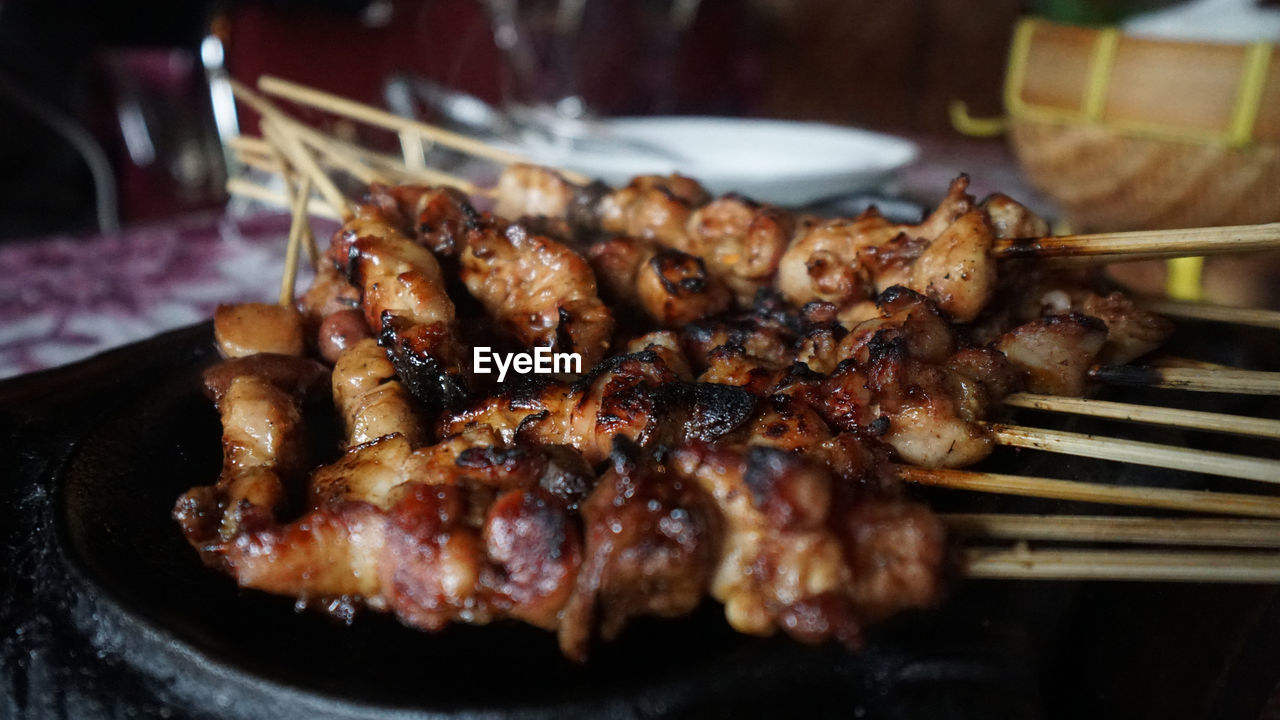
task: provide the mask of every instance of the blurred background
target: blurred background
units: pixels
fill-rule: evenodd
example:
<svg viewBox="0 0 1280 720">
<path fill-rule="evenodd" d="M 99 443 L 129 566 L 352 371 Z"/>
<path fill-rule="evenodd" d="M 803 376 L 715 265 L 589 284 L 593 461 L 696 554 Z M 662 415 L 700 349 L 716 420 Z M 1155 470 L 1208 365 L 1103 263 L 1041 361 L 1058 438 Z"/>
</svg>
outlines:
<svg viewBox="0 0 1280 720">
<path fill-rule="evenodd" d="M 450 0 L 249 0 L 238 2 L 139 0 L 6 0 L 0 6 L 0 157 L 11 170 L 0 181 L 0 236 L 9 238 L 56 232 L 98 230 L 221 204 L 224 172 L 207 75 L 219 66 L 248 81 L 269 72 L 385 107 L 388 82 L 397 77 L 422 78 L 494 103 L 574 95 L 598 115 L 701 114 L 819 120 L 920 137 L 955 141 L 947 104 L 963 98 L 974 116 L 998 116 L 1012 28 L 1027 13 L 1078 23 L 1102 24 L 1171 4 L 1168 0 L 915 0 L 889 3 L 858 0 L 575 0 L 569 2 Z M 552 15 L 539 37 L 540 78 L 515 71 L 502 21 L 505 13 L 532 26 Z M 965 150 L 944 145 L 933 150 L 962 156 Z"/>
</svg>

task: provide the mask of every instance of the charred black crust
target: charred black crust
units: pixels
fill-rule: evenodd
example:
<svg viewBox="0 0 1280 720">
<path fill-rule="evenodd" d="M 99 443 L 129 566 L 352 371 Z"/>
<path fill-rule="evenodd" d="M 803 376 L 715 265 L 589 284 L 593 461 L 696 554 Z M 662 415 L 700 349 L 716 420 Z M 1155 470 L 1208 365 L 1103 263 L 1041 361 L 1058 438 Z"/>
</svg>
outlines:
<svg viewBox="0 0 1280 720">
<path fill-rule="evenodd" d="M 907 287 L 900 285 L 894 285 L 887 288 L 877 297 L 876 302 L 877 307 L 882 309 L 888 305 L 895 303 L 901 299 L 908 298 L 922 302 L 927 302 L 928 300 L 925 296 Z"/>
<path fill-rule="evenodd" d="M 1051 315 L 1042 317 L 1040 321 L 1046 327 L 1061 325 L 1077 325 L 1088 329 L 1106 332 L 1107 328 L 1106 324 L 1101 319 L 1078 312 L 1070 312 L 1062 314 Z"/>
<path fill-rule="evenodd" d="M 691 410 L 687 428 L 690 439 L 710 441 L 720 437 L 739 427 L 754 414 L 756 403 L 756 397 L 743 388 L 713 383 L 670 383 L 659 388 L 664 403 L 686 406 Z"/>
<path fill-rule="evenodd" d="M 511 446 L 493 446 L 468 448 L 460 453 L 454 462 L 459 467 L 470 469 L 481 469 L 497 467 L 511 467 L 529 459 L 532 453 L 529 449 L 519 445 Z"/>
<path fill-rule="evenodd" d="M 856 372 L 861 369 L 859 364 L 855 358 L 846 358 L 838 363 L 831 373 L 831 377 L 835 377 L 851 371 Z"/>
<path fill-rule="evenodd" d="M 568 219 L 572 227 L 588 231 L 597 229 L 599 222 L 599 205 L 601 200 L 612 192 L 612 188 L 600 181 L 594 181 L 587 185 L 576 188 L 568 209 Z"/>
<path fill-rule="evenodd" d="M 795 362 L 787 369 L 786 374 L 776 383 L 780 387 L 787 387 L 797 383 L 810 382 L 820 382 L 827 377 L 813 370 L 805 362 Z"/>
<path fill-rule="evenodd" d="M 509 381 L 503 384 L 504 389 L 502 394 L 508 401 L 508 406 L 512 409 L 540 409 L 543 405 L 543 397 L 549 387 L 560 383 L 553 376 L 540 374 L 530 374 L 526 375 L 516 375 Z"/>
<path fill-rule="evenodd" d="M 681 296 L 703 292 L 707 287 L 707 273 L 704 261 L 700 258 L 677 250 L 667 249 L 656 254 L 649 261 L 649 265 L 658 277 L 668 295 Z M 684 276 L 683 271 L 692 263 L 695 272 Z M 682 275 L 677 282 L 672 282 L 672 274 Z"/>
<path fill-rule="evenodd" d="M 609 459 L 609 463 L 621 481 L 628 479 L 640 468 L 641 464 L 643 451 L 640 445 L 630 438 L 619 433 L 612 438 L 612 448 Z"/>
<path fill-rule="evenodd" d="M 595 486 L 597 479 L 591 468 L 579 452 L 571 447 L 560 445 L 544 445 L 541 449 L 546 459 L 546 466 L 537 484 L 547 492 L 563 501 L 571 511 L 577 509 L 580 502 L 588 496 Z"/>
<path fill-rule="evenodd" d="M 550 415 L 549 411 L 544 409 L 539 412 L 528 415 L 521 419 L 515 430 L 514 435 L 517 439 L 527 432 L 529 428 L 539 423 L 544 420 Z"/>
<path fill-rule="evenodd" d="M 459 202 L 459 206 L 464 218 L 463 227 L 468 231 L 480 230 L 484 224 L 483 216 L 470 203 L 464 199 Z"/>
<path fill-rule="evenodd" d="M 1044 247 L 1039 238 L 1017 238 L 1009 241 L 1008 245 L 1001 250 L 1000 255 L 1000 259 L 1014 259 L 1035 258 L 1041 256 L 1044 251 Z"/>
<path fill-rule="evenodd" d="M 867 429 L 870 434 L 876 436 L 881 436 L 889 431 L 891 423 L 890 418 L 882 415 L 872 422 Z"/>
<path fill-rule="evenodd" d="M 357 287 L 363 287 L 363 273 L 361 270 L 361 262 L 362 256 L 356 242 L 352 242 L 348 247 L 346 262 L 344 267 L 340 268 L 346 279 L 353 285 Z"/>
<path fill-rule="evenodd" d="M 905 357 L 907 353 L 906 339 L 900 335 L 886 330 L 878 330 L 867 343 L 868 362 L 873 363 L 883 359 L 892 359 Z"/>
<path fill-rule="evenodd" d="M 404 346 L 390 313 L 384 313 L 378 339 L 401 380 L 412 395 L 432 413 L 458 409 L 465 405 L 468 400 L 468 393 L 461 378 L 448 373 L 436 358 L 412 351 Z"/>
<path fill-rule="evenodd" d="M 618 370 L 625 364 L 632 361 L 647 364 L 654 364 L 660 361 L 660 357 L 654 350 L 643 350 L 637 352 L 613 356 L 605 359 L 598 363 L 572 385 L 571 392 L 576 393 L 582 393 L 588 391 L 595 382 L 601 375 Z"/>
<path fill-rule="evenodd" d="M 773 493 L 780 479 L 804 463 L 798 456 L 780 449 L 764 446 L 753 446 L 747 451 L 746 463 L 743 475 L 743 481 L 751 493 L 753 502 L 756 507 L 762 506 Z"/>
<path fill-rule="evenodd" d="M 555 332 L 555 349 L 567 352 L 573 351 L 574 343 L 569 328 L 573 319 L 571 314 L 564 307 L 557 307 L 558 323 Z"/>
</svg>

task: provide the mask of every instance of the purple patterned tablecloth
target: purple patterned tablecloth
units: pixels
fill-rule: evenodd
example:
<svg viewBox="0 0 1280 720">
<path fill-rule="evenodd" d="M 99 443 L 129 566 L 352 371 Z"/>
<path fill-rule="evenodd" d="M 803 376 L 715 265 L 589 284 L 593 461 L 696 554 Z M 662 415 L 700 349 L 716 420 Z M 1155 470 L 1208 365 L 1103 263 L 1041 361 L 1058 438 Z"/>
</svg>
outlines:
<svg viewBox="0 0 1280 720">
<path fill-rule="evenodd" d="M 111 235 L 43 238 L 0 244 L 0 377 L 9 377 L 76 361 L 114 347 L 208 319 L 219 303 L 277 300 L 289 225 L 288 216 L 272 214 L 237 219 L 214 213 L 184 217 Z M 304 261 L 298 287 L 305 288 L 312 274 Z M 317 237 L 325 238 L 333 226 L 316 224 Z"/>
</svg>

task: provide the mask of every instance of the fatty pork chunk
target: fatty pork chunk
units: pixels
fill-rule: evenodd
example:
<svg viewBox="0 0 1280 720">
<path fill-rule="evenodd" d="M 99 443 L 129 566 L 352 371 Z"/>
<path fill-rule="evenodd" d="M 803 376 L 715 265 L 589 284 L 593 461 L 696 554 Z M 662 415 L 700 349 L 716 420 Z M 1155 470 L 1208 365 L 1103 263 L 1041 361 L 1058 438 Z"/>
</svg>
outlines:
<svg viewBox="0 0 1280 720">
<path fill-rule="evenodd" d="M 349 619 L 356 605 L 390 611 L 409 626 L 435 631 L 452 622 L 485 623 L 498 616 L 513 617 L 552 630 L 572 589 L 581 559 L 581 534 L 570 512 L 595 483 L 584 463 L 566 450 L 498 445 L 492 435 L 471 433 L 414 451 L 402 435 L 394 434 L 349 450 L 340 460 L 314 473 L 309 510 L 290 523 L 260 521 L 242 525 L 211 548 L 240 586 L 296 597 L 301 603 L 316 604 Z"/>
<path fill-rule="evenodd" d="M 730 293 L 718 278 L 710 274 L 702 258 L 677 250 L 664 248 L 653 241 L 618 235 L 595 243 L 587 251 L 588 258 L 606 296 L 617 306 L 637 306 L 659 327 L 676 328 L 726 310 L 732 302 Z"/>
<path fill-rule="evenodd" d="M 796 342 L 804 328 L 800 319 L 786 307 L 777 295 L 769 292 L 763 292 L 758 295 L 752 309 L 723 315 L 687 325 L 681 332 L 681 344 L 692 367 L 703 374 L 703 380 L 718 382 L 722 380 L 710 380 L 710 375 L 724 360 L 715 353 L 739 354 L 755 365 L 775 370 L 787 368 L 796 361 Z"/>
<path fill-rule="evenodd" d="M 739 307 L 750 307 L 757 293 L 762 289 L 771 286 L 778 265 L 794 234 L 796 221 L 791 214 L 774 207 L 757 203 L 740 195 L 730 194 L 712 201 L 694 211 L 688 222 L 686 240 L 676 248 L 704 259 L 710 275 L 722 282 L 732 291 Z"/>
<path fill-rule="evenodd" d="M 219 305 L 214 314 L 214 334 L 219 351 L 223 358 L 238 358 L 260 353 L 269 353 L 294 356 L 302 356 L 306 350 L 302 317 L 296 309 L 275 304 L 254 303 L 244 303 L 233 305 Z"/>
<path fill-rule="evenodd" d="M 314 344 L 321 358 L 332 365 L 344 349 L 363 339 L 373 337 L 360 306 L 360 289 L 351 284 L 345 276 L 332 262 L 322 261 L 316 269 L 316 275 L 311 285 L 298 300 L 297 307 L 302 317 L 305 331 Z"/>
<path fill-rule="evenodd" d="M 336 408 L 343 419 L 346 447 L 361 445 L 392 434 L 400 434 L 415 447 L 424 443 L 427 435 L 409 391 L 398 379 L 393 365 L 386 353 L 371 337 L 357 342 L 341 352 L 332 372 L 332 389 Z"/>
<path fill-rule="evenodd" d="M 223 467 L 215 485 L 193 488 L 178 499 L 173 512 L 189 542 L 199 551 L 207 564 L 220 564 L 218 545 L 248 525 L 270 523 L 289 506 L 290 496 L 298 493 L 307 465 L 305 428 L 303 424 L 303 403 L 326 385 L 328 371 L 318 363 L 298 357 L 263 353 L 225 361 L 204 372 L 205 393 L 215 402 L 222 422 Z"/>
<path fill-rule="evenodd" d="M 660 467 L 648 453 L 621 435 L 615 439 L 609 465 L 595 489 L 580 507 L 585 531 L 584 558 L 573 593 L 564 611 L 559 637 L 561 649 L 569 658 L 584 659 L 596 630 L 606 641 L 617 636 L 629 619 L 643 615 L 677 617 L 693 611 L 705 596 L 721 551 L 720 530 L 711 501 L 694 483 Z"/>
<path fill-rule="evenodd" d="M 675 450 L 670 461 L 675 475 L 696 485 L 713 500 L 724 537 L 710 588 L 712 596 L 724 603 L 727 621 L 740 632 L 765 636 L 781 629 L 801 641 L 812 642 L 833 639 L 855 647 L 861 643 L 861 622 L 881 619 L 904 609 L 929 607 L 940 599 L 945 540 L 939 520 L 924 506 L 850 490 L 853 478 L 836 481 L 823 465 L 805 457 L 774 448 L 756 446 L 740 449 L 696 443 Z"/>
<path fill-rule="evenodd" d="M 931 298 L 948 317 L 961 323 L 973 320 L 992 298 L 996 282 L 996 266 L 988 251 L 996 235 L 986 211 L 975 206 L 974 199 L 967 194 L 968 178 L 963 176 L 953 182 L 946 198 L 927 219 L 915 226 L 893 224 L 872 210 L 852 220 L 840 219 L 818 224 L 801 232 L 780 259 L 776 285 L 791 303 L 801 305 L 820 299 L 856 315 L 862 302 L 893 285 L 905 285 Z"/>
<path fill-rule="evenodd" d="M 603 193 L 596 202 L 595 211 L 599 229 L 609 234 L 631 236 L 653 241 L 667 247 L 684 248 L 687 243 L 687 228 L 693 209 L 706 204 L 710 198 L 705 189 L 693 179 L 676 174 L 666 176 L 638 175 L 625 187 Z"/>
<path fill-rule="evenodd" d="M 371 204 L 357 208 L 356 216 L 337 231 L 328 252 L 329 259 L 344 272 L 349 282 L 360 290 L 365 320 L 369 329 L 377 335 L 405 385 L 430 412 L 460 405 L 468 397 L 464 370 L 465 352 L 457 336 L 455 308 L 445 289 L 444 278 L 437 260 L 429 250 L 405 236 Z"/>
<path fill-rule="evenodd" d="M 374 183 L 369 189 L 369 199 L 383 217 L 402 233 L 413 238 L 421 245 L 427 248 L 439 258 L 456 258 L 460 253 L 468 231 L 480 224 L 481 216 L 470 203 L 466 195 L 457 189 L 445 187 L 413 185 L 388 186 Z"/>
<path fill-rule="evenodd" d="M 470 293 L 483 304 L 488 314 L 525 347 L 544 346 L 559 352 L 577 352 L 582 356 L 583 367 L 590 367 L 603 358 L 609 349 L 614 326 L 612 314 L 598 296 L 595 276 L 586 261 L 567 246 L 543 236 L 532 234 L 519 225 L 509 225 L 502 229 L 496 223 L 487 223 L 470 230 L 461 257 L 461 276 Z"/>
<path fill-rule="evenodd" d="M 715 439 L 744 423 L 754 410 L 755 398 L 741 389 L 705 383 L 683 383 L 657 350 L 647 350 L 606 359 L 574 384 L 546 380 L 513 387 L 470 408 L 441 419 L 439 433 L 450 436 L 476 425 L 490 427 L 503 441 L 574 446 L 593 466 L 609 458 L 616 437 L 625 437 L 645 447 L 667 446 L 693 438 Z"/>
<path fill-rule="evenodd" d="M 518 163 L 507 166 L 500 175 L 496 187 L 496 203 L 493 211 L 498 216 L 515 220 L 527 217 L 569 217 L 575 199 L 582 188 L 562 177 L 558 172 L 541 166 Z"/>
<path fill-rule="evenodd" d="M 838 364 L 823 385 L 822 414 L 840 430 L 873 435 L 891 446 L 904 461 L 926 467 L 962 467 L 979 461 L 994 447 L 989 434 L 979 423 L 999 400 L 1019 384 L 1014 370 L 1000 353 L 984 348 L 959 349 L 954 332 L 927 298 L 905 288 L 891 288 L 880 297 L 882 317 L 856 326 L 838 345 Z"/>
<path fill-rule="evenodd" d="M 704 188 L 695 180 L 676 174 L 665 176 L 647 175 L 637 176 L 625 187 L 613 189 L 598 182 L 583 186 L 570 182 L 553 169 L 527 164 L 513 164 L 505 168 L 497 183 L 495 212 L 500 216 L 514 219 L 526 217 L 565 218 L 578 236 L 600 233 L 629 235 L 657 241 L 669 247 L 680 247 L 691 210 L 706 204 L 710 198 Z"/>
<path fill-rule="evenodd" d="M 1127 295 L 1110 287 L 1096 271 L 1055 271 L 1030 269 L 1026 272 L 1010 273 L 999 291 L 1001 300 L 996 309 L 976 323 L 970 332 L 976 342 L 991 342 L 1020 325 L 1037 322 L 1044 318 L 1075 314 L 1096 319 L 1105 326 L 1106 334 L 1094 361 L 1100 363 L 1127 363 L 1143 356 L 1161 346 L 1173 332 L 1173 324 L 1167 319 L 1140 307 Z"/>
</svg>

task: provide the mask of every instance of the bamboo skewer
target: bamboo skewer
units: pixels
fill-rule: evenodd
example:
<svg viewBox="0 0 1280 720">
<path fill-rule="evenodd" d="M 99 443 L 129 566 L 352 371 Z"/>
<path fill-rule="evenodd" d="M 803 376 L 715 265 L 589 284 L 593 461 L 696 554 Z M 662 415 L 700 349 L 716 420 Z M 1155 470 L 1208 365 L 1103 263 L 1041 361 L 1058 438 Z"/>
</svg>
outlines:
<svg viewBox="0 0 1280 720">
<path fill-rule="evenodd" d="M 391 183 L 402 182 L 450 186 L 474 196 L 492 196 L 494 192 L 457 176 L 431 168 L 409 169 L 393 156 L 377 153 L 296 124 L 290 127 L 299 130 L 303 142 L 321 153 L 321 162 L 343 171 L 367 184 L 374 182 Z M 278 168 L 267 167 L 263 158 L 271 153 L 271 144 L 263 139 L 247 136 L 237 136 L 228 141 L 239 160 L 247 165 L 270 172 L 279 172 Z"/>
<path fill-rule="evenodd" d="M 1262 548 L 1280 548 L 1280 522 L 1263 520 L 1089 516 L 960 513 L 940 515 L 948 529 L 968 538 L 1181 545 L 1218 546 Z"/>
<path fill-rule="evenodd" d="M 283 176 L 286 171 L 285 164 L 276 157 L 269 155 L 263 156 L 255 154 L 245 154 L 237 153 L 236 158 L 246 166 L 266 173 Z"/>
<path fill-rule="evenodd" d="M 323 198 L 335 209 L 343 220 L 349 219 L 353 215 L 350 203 L 333 182 L 318 165 L 315 158 L 296 136 L 292 135 L 271 118 L 264 118 L 262 125 L 264 133 L 273 143 L 280 147 L 290 163 L 310 178 Z"/>
<path fill-rule="evenodd" d="M 1280 222 L 1256 225 L 1125 232 L 1059 236 L 1027 239 L 997 239 L 993 245 L 992 254 L 1004 258 L 1064 258 L 1080 259 L 1094 256 L 1127 256 L 1142 254 L 1144 259 L 1151 258 L 1208 255 L 1243 252 L 1280 248 Z"/>
<path fill-rule="evenodd" d="M 979 492 L 1184 511 L 1199 513 L 1235 515 L 1280 519 L 1280 498 L 1245 494 L 1146 487 L 1116 486 L 1089 482 L 945 469 L 933 469 L 896 465 L 894 469 L 898 478 L 905 482 Z"/>
<path fill-rule="evenodd" d="M 965 574 L 971 578 L 1004 579 L 1109 580 L 1184 582 L 1270 583 L 1280 582 L 1280 554 L 1201 552 L 1071 550 L 1046 550 L 970 548 L 963 551 Z"/>
<path fill-rule="evenodd" d="M 1095 367 L 1090 374 L 1092 378 L 1105 383 L 1121 385 L 1159 387 L 1201 392 L 1215 392 L 1258 395 L 1280 395 L 1280 373 L 1272 372 L 1196 367 L 1155 367 L 1110 365 Z"/>
<path fill-rule="evenodd" d="M 335 95 L 271 76 L 262 76 L 257 83 L 262 92 L 315 108 L 354 119 L 399 133 L 408 131 L 455 149 L 502 164 L 527 163 L 528 159 L 516 153 L 500 149 L 484 142 L 425 123 L 400 116 Z M 573 173 L 565 173 L 565 177 L 575 182 L 589 182 L 589 178 Z"/>
<path fill-rule="evenodd" d="M 286 307 L 292 306 L 295 295 L 295 284 L 299 255 L 304 236 L 307 232 L 307 203 L 311 190 L 310 179 L 304 175 L 300 179 L 297 187 L 291 189 L 292 212 L 291 222 L 280 294 L 280 304 Z"/>
<path fill-rule="evenodd" d="M 1166 355 L 1153 357 L 1147 362 L 1150 366 L 1158 368 L 1176 368 L 1210 370 L 1234 370 L 1239 369 L 1231 366 L 1197 359 Z"/>
<path fill-rule="evenodd" d="M 225 186 L 228 193 L 235 196 L 243 197 L 283 207 L 290 207 L 290 201 L 286 195 L 276 190 L 253 182 L 243 178 L 235 177 L 228 180 Z M 340 220 L 338 213 L 326 202 L 322 199 L 313 197 L 307 201 L 307 210 L 310 215 L 333 220 Z"/>
<path fill-rule="evenodd" d="M 1016 447 L 1159 467 L 1280 484 L 1280 460 L 1257 458 L 1100 436 L 994 423 L 987 425 L 999 444 Z"/>
<path fill-rule="evenodd" d="M 227 146 L 242 160 L 247 157 L 269 158 L 276 154 L 276 149 L 264 138 L 247 135 L 235 135 L 226 140 Z"/>
<path fill-rule="evenodd" d="M 305 146 L 299 136 L 306 129 L 300 130 L 298 124 L 293 122 L 271 103 L 237 81 L 231 80 L 230 85 L 235 96 L 255 109 L 262 117 L 261 125 L 264 136 L 275 149 L 285 157 L 289 163 L 308 176 L 319 192 L 339 214 L 344 220 L 352 215 L 350 204 L 345 197 L 319 165 L 309 149 Z"/>
<path fill-rule="evenodd" d="M 1005 397 L 1003 403 L 1008 406 L 1134 422 L 1272 439 L 1280 439 L 1280 420 L 1239 416 L 1209 412 L 1168 408 L 1090 399 L 1026 393 L 1018 393 Z"/>
<path fill-rule="evenodd" d="M 1241 308 L 1202 303 L 1157 299 L 1143 301 L 1144 308 L 1170 317 L 1226 323 L 1273 329 L 1280 329 L 1280 311 L 1251 308 Z"/>
<path fill-rule="evenodd" d="M 311 137 L 309 133 L 299 133 L 299 138 L 303 144 L 322 155 L 330 164 L 357 179 L 364 185 L 391 182 L 391 178 L 386 174 L 361 161 L 357 158 L 343 151 L 337 143 L 324 142 Z"/>
</svg>

